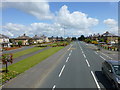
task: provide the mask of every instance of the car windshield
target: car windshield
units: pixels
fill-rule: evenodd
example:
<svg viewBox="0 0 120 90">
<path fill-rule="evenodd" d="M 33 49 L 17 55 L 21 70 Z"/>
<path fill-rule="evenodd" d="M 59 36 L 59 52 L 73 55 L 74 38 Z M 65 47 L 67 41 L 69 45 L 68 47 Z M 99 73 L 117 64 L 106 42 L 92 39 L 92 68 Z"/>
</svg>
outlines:
<svg viewBox="0 0 120 90">
<path fill-rule="evenodd" d="M 120 65 L 113 65 L 114 69 L 116 74 L 120 76 Z"/>
</svg>

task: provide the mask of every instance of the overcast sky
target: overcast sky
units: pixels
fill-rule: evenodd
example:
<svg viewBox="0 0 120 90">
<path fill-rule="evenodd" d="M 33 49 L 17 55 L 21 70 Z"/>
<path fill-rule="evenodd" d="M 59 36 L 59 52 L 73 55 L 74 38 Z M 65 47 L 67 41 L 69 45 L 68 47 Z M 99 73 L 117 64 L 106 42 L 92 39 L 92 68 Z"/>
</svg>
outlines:
<svg viewBox="0 0 120 90">
<path fill-rule="evenodd" d="M 71 36 L 69 37 L 75 36 L 77 37 L 83 34 L 83 35 L 87 35 L 86 36 L 91 34 L 98 33 L 102 34 L 103 33 L 106 31 L 116 34 L 118 33 L 118 17 L 118 3 L 116 2 L 8 2 L 4 2 L 0 8 L 2 8 L 2 33 L 10 37 L 16 37 L 21 35 L 25 33 L 29 36 L 34 36 L 35 34 L 40 35 L 45 34 L 43 35 L 50 36 L 65 36 L 66 37 Z M 65 31 L 65 35 L 64 33 Z"/>
</svg>

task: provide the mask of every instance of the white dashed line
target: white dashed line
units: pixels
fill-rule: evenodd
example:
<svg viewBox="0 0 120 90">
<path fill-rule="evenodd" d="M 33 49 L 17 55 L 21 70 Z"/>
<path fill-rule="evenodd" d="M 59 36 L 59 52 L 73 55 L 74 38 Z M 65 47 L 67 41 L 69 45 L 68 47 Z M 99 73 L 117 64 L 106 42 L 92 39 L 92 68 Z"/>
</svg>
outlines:
<svg viewBox="0 0 120 90">
<path fill-rule="evenodd" d="M 54 85 L 52 89 L 53 90 L 55 89 L 56 85 Z"/>
<path fill-rule="evenodd" d="M 93 77 L 93 79 L 94 79 L 96 84 L 98 88 L 98 90 L 102 90 L 101 89 L 100 87 L 94 74 L 92 70 L 91 73 Z"/>
<path fill-rule="evenodd" d="M 84 58 L 86 58 L 86 56 L 87 55 L 83 54 Z"/>
<path fill-rule="evenodd" d="M 71 54 L 72 53 L 69 53 L 69 57 Z"/>
<path fill-rule="evenodd" d="M 107 60 L 105 58 L 100 55 L 100 56 L 103 60 Z"/>
<path fill-rule="evenodd" d="M 69 56 L 66 60 L 67 63 L 69 59 Z"/>
<path fill-rule="evenodd" d="M 94 53 L 98 55 L 98 53 L 96 52 Z"/>
<path fill-rule="evenodd" d="M 88 66 L 89 68 L 90 66 L 90 65 L 87 59 L 86 58 L 86 62 Z"/>
<path fill-rule="evenodd" d="M 83 50 L 82 53 L 83 54 L 84 54 Z"/>
<path fill-rule="evenodd" d="M 71 48 L 72 46 L 72 44 L 68 50 L 68 52 Z"/>
<path fill-rule="evenodd" d="M 60 73 L 59 76 L 60 77 L 65 67 L 65 64 L 62 68 Z"/>
<path fill-rule="evenodd" d="M 72 54 L 72 49 L 71 52 Z"/>
</svg>

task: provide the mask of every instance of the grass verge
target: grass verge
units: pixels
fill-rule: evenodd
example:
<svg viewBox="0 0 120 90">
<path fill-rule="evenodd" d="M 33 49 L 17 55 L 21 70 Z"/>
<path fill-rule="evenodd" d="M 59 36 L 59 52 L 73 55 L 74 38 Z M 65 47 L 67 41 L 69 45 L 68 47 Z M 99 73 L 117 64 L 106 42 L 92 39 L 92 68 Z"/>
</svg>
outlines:
<svg viewBox="0 0 120 90">
<path fill-rule="evenodd" d="M 28 54 L 32 52 L 38 51 L 39 50 L 44 48 L 36 47 L 32 47 L 34 48 L 27 49 L 19 52 L 13 53 L 13 58 L 16 58 L 22 56 L 26 54 Z"/>
<path fill-rule="evenodd" d="M 22 60 L 9 66 L 8 65 L 9 73 L 5 74 L 7 73 L 2 73 L 2 83 L 4 83 L 15 77 L 19 74 L 20 74 L 34 66 L 47 58 L 52 55 L 59 51 L 61 49 L 65 47 L 55 47 L 48 49 L 44 51 L 32 56 Z"/>
</svg>

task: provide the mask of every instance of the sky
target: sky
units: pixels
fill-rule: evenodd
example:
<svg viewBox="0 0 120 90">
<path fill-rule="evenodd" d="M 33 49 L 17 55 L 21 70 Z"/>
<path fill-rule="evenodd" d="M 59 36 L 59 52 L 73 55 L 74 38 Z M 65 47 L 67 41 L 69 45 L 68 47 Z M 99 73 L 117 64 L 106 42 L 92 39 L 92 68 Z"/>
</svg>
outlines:
<svg viewBox="0 0 120 90">
<path fill-rule="evenodd" d="M 32 37 L 35 35 L 43 35 L 43 34 L 49 37 L 52 36 L 53 36 L 74 37 L 72 36 L 78 37 L 82 35 L 88 36 L 88 35 L 100 33 L 101 34 L 107 31 L 108 31 L 114 34 L 118 34 L 118 3 L 116 2 L 4 2 L 0 7 L 2 10 L 2 33 L 10 37 L 17 37 L 24 34 L 24 33 L 29 36 Z"/>
</svg>

